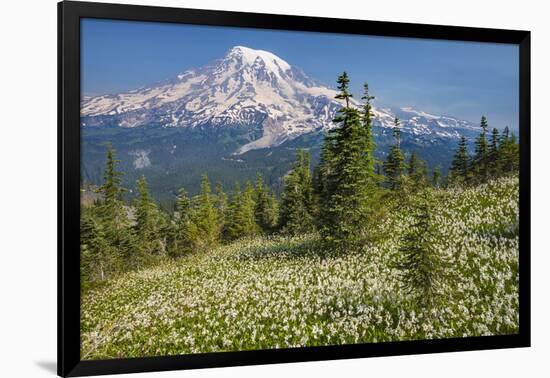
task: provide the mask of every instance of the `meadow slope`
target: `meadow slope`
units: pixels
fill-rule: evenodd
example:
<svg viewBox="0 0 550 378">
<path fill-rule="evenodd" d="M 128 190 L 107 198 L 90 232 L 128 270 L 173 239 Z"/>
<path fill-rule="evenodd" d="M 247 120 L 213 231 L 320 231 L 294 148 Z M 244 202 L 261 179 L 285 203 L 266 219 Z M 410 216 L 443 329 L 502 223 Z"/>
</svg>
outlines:
<svg viewBox="0 0 550 378">
<path fill-rule="evenodd" d="M 440 191 L 433 213 L 433 221 L 439 232 L 433 236 L 433 247 L 449 262 L 438 293 L 440 303 L 428 312 L 420 308 L 404 288 L 398 268 L 400 237 L 413 219 L 404 212 L 396 211 L 383 218 L 375 227 L 381 236 L 358 252 L 320 255 L 317 234 L 292 237 L 262 237 L 239 241 L 207 252 L 193 254 L 160 266 L 124 275 L 83 293 L 81 307 L 82 359 L 99 359 L 322 345 L 518 333 L 518 177 L 500 179 L 472 189 Z"/>
</svg>

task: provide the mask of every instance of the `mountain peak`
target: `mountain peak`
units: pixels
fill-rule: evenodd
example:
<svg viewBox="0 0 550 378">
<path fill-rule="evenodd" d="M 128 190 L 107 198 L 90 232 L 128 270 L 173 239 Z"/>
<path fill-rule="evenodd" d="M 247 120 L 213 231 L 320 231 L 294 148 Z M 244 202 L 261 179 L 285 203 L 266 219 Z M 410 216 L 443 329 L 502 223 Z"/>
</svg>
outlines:
<svg viewBox="0 0 550 378">
<path fill-rule="evenodd" d="M 326 130 L 335 126 L 332 120 L 342 105 L 336 98 L 337 92 L 308 77 L 305 73 L 269 51 L 258 50 L 243 46 L 233 46 L 222 58 L 202 67 L 186 71 L 174 80 L 127 92 L 82 99 L 81 122 L 83 126 L 115 125 L 129 128 L 154 124 L 166 127 L 194 127 L 256 129 L 261 127 L 261 136 L 254 135 L 249 142 L 239 148 L 238 153 L 261 148 L 276 146 L 304 134 Z M 468 122 L 446 117 L 440 117 L 408 108 L 398 109 L 373 109 L 375 125 L 384 129 L 393 127 L 395 115 L 401 118 L 404 131 L 414 135 L 438 136 L 455 139 L 465 130 L 473 128 Z M 352 101 L 358 107 L 360 102 Z"/>
<path fill-rule="evenodd" d="M 243 46 L 233 46 L 226 55 L 226 58 L 240 58 L 243 64 L 252 66 L 256 64 L 260 61 L 270 70 L 276 72 L 280 69 L 284 72 L 292 68 L 290 64 L 276 55 L 268 51 L 254 49 Z"/>
</svg>

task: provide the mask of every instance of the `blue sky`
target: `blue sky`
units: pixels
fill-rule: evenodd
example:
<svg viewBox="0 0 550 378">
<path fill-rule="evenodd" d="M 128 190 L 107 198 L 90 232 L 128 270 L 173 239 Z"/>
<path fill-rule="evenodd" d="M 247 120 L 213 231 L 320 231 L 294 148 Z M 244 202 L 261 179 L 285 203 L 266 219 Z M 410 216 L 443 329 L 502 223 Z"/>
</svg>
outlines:
<svg viewBox="0 0 550 378">
<path fill-rule="evenodd" d="M 517 130 L 518 120 L 518 101 L 519 70 L 518 49 L 515 45 L 428 40 L 418 39 L 268 30 L 124 21 L 84 19 L 81 23 L 81 60 L 82 94 L 87 95 L 114 93 L 134 89 L 173 77 L 188 68 L 201 66 L 223 56 L 227 50 L 236 45 L 271 51 L 292 65 L 302 68 L 307 75 L 333 87 L 337 75 L 345 70 L 350 74 L 352 92 L 359 98 L 363 81 L 368 81 L 377 106 L 410 106 L 431 113 L 448 115 L 476 122 L 485 114 L 488 118 L 491 126 L 502 128 L 507 125 Z"/>
</svg>

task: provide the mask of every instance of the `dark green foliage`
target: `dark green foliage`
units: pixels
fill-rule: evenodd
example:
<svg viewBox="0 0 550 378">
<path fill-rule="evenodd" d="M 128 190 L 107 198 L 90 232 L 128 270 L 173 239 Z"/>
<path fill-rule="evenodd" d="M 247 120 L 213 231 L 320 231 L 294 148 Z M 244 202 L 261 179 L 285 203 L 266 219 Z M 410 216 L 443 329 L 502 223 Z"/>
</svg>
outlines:
<svg viewBox="0 0 550 378">
<path fill-rule="evenodd" d="M 134 228 L 139 248 L 143 254 L 161 254 L 165 252 L 165 242 L 161 233 L 165 219 L 161 214 L 156 204 L 152 199 L 149 193 L 146 180 L 143 175 L 137 182 L 136 186 L 138 195 L 135 202 L 135 223 Z"/>
<path fill-rule="evenodd" d="M 128 215 L 129 209 L 123 202 L 122 197 L 127 190 L 121 186 L 121 181 L 122 173 L 117 170 L 118 161 L 115 156 L 115 152 L 109 144 L 107 150 L 107 158 L 104 176 L 104 183 L 97 190 L 101 197 L 93 212 L 97 215 L 97 219 L 107 244 L 110 248 L 126 260 L 128 266 L 136 267 L 138 265 L 135 238 Z"/>
<path fill-rule="evenodd" d="M 190 215 L 190 222 L 187 233 L 189 239 L 195 250 L 201 250 L 210 248 L 214 246 L 219 242 L 221 234 L 221 225 L 220 227 L 218 212 L 214 206 L 214 202 L 211 193 L 210 183 L 207 176 L 203 175 L 201 182 L 201 190 L 199 195 L 192 200 L 192 209 Z"/>
<path fill-rule="evenodd" d="M 323 241 L 327 244 L 344 247 L 356 244 L 364 238 L 363 225 L 367 219 L 368 209 L 369 191 L 374 190 L 372 165 L 373 161 L 368 162 L 372 155 L 369 151 L 369 143 L 366 137 L 367 129 L 362 123 L 362 118 L 367 123 L 370 115 L 366 114 L 362 117 L 358 110 L 349 106 L 349 78 L 345 72 L 337 78 L 340 92 L 335 98 L 346 99 L 346 106 L 339 110 L 334 120 L 338 127 L 334 128 L 325 139 L 321 159 L 319 194 L 319 205 L 320 231 Z"/>
<path fill-rule="evenodd" d="M 439 166 L 435 168 L 432 173 L 432 186 L 435 188 L 439 188 L 441 184 L 441 170 Z"/>
<path fill-rule="evenodd" d="M 276 198 L 275 196 L 269 193 L 268 189 L 265 185 L 261 174 L 258 174 L 256 179 L 255 188 L 255 216 L 256 222 L 264 234 L 267 234 L 273 232 L 277 224 L 278 218 L 278 210 Z"/>
<path fill-rule="evenodd" d="M 490 164 L 489 163 L 489 149 L 487 139 L 488 122 L 485 116 L 482 116 L 480 124 L 482 131 L 479 136 L 475 142 L 475 153 L 471 162 L 471 167 L 472 177 L 474 181 L 481 182 L 485 182 L 489 177 Z"/>
<path fill-rule="evenodd" d="M 510 134 L 508 127 L 506 127 L 501 137 L 499 147 L 499 152 L 498 163 L 499 169 L 501 174 L 508 174 L 519 171 L 519 145 L 516 138 L 514 134 Z"/>
<path fill-rule="evenodd" d="M 259 227 L 256 222 L 255 213 L 254 190 L 252 185 L 249 181 L 244 191 L 241 191 L 239 184 L 237 183 L 230 202 L 229 211 L 229 217 L 225 231 L 225 235 L 228 240 L 235 240 L 235 239 L 257 235 L 260 231 Z"/>
<path fill-rule="evenodd" d="M 219 181 L 216 185 L 216 195 L 214 203 L 216 208 L 218 212 L 218 218 L 221 225 L 225 225 L 227 215 L 228 207 L 228 195 L 224 192 L 222 184 Z"/>
<path fill-rule="evenodd" d="M 463 135 L 460 140 L 459 144 L 454 156 L 452 164 L 450 169 L 449 180 L 450 184 L 462 184 L 467 182 L 469 178 L 470 158 L 467 145 L 466 139 Z"/>
<path fill-rule="evenodd" d="M 368 83 L 364 83 L 364 94 L 361 99 L 365 101 L 363 108 L 362 121 L 364 130 L 365 156 L 364 160 L 365 168 L 369 175 L 369 179 L 373 184 L 376 180 L 375 173 L 375 163 L 376 165 L 375 152 L 376 146 L 373 135 L 372 126 L 372 108 L 371 101 L 375 99 L 371 94 L 370 96 Z"/>
<path fill-rule="evenodd" d="M 280 216 L 279 227 L 283 233 L 293 234 L 306 233 L 314 230 L 313 213 L 313 186 L 311 174 L 311 158 L 309 153 L 300 149 L 296 156 L 296 160 L 292 170 L 285 178 L 285 187 L 281 201 Z"/>
<path fill-rule="evenodd" d="M 128 225 L 127 213 L 122 201 L 122 196 L 127 190 L 121 186 L 121 181 L 122 173 L 116 170 L 116 166 L 118 162 L 115 157 L 115 152 L 109 143 L 107 150 L 107 158 L 104 176 L 104 183 L 99 187 L 97 191 L 101 196 L 101 201 L 98 210 L 100 216 L 104 222 L 109 223 L 110 228 L 107 232 L 115 231 Z"/>
<path fill-rule="evenodd" d="M 117 157 L 120 161 L 117 168 L 125 173 L 122 179 L 122 187 L 131 188 L 142 174 L 146 176 L 151 195 L 164 210 L 172 211 L 179 187 L 185 187 L 191 197 L 199 193 L 201 176 L 206 172 L 212 184 L 220 182 L 228 195 L 233 188 L 235 181 L 244 182 L 255 179 L 257 173 L 261 173 L 267 186 L 280 196 L 284 188 L 283 178 L 291 168 L 295 157 L 288 152 L 298 149 L 307 149 L 311 154 L 313 167 L 318 166 L 325 133 L 321 132 L 305 134 L 268 150 L 262 149 L 252 150 L 240 155 L 232 155 L 241 145 L 250 141 L 245 127 L 222 128 L 218 127 L 183 128 L 179 127 L 164 128 L 151 125 L 135 128 L 122 128 L 115 125 L 111 127 L 85 127 L 81 129 L 82 145 L 81 174 L 83 186 L 89 185 L 98 186 L 103 182 L 105 147 L 107 141 L 112 143 L 117 152 Z M 443 174 L 447 173 L 455 146 L 450 139 L 428 140 L 424 138 L 418 139 L 411 134 L 402 133 L 401 148 L 407 158 L 413 150 L 432 167 L 441 164 Z M 384 161 L 393 142 L 391 130 L 377 126 L 373 115 L 373 137 L 376 142 L 375 157 L 379 160 Z M 148 152 L 151 165 L 140 169 L 135 169 L 136 151 Z M 132 200 L 131 196 L 128 192 L 124 197 L 125 201 Z M 468 131 L 467 138 L 471 137 L 472 131 Z M 362 107 L 359 112 L 364 115 Z M 369 90 L 375 89 L 370 85 Z"/>
<path fill-rule="evenodd" d="M 395 143 L 391 148 L 386 160 L 383 166 L 386 179 L 385 183 L 388 188 L 392 190 L 399 190 L 403 188 L 404 181 L 403 178 L 405 170 L 404 156 L 400 148 L 400 130 L 399 119 L 395 117 L 393 131 Z"/>
<path fill-rule="evenodd" d="M 106 240 L 100 224 L 93 217 L 90 209 L 83 209 L 80 222 L 80 232 L 81 274 L 83 286 L 88 282 L 102 280 L 106 279 L 119 269 L 120 257 L 116 250 L 110 247 Z"/>
<path fill-rule="evenodd" d="M 417 155 L 415 151 L 413 151 L 410 156 L 409 161 L 407 165 L 407 173 L 409 176 L 413 191 L 418 190 L 428 185 L 427 168 L 426 163 L 421 159 Z"/>
<path fill-rule="evenodd" d="M 349 109 L 349 99 L 353 97 L 349 90 L 349 83 L 350 81 L 347 72 L 343 72 L 342 75 L 339 76 L 337 80 L 338 85 L 337 88 L 340 92 L 334 97 L 337 99 L 343 99 L 345 102 L 345 107 Z"/>
<path fill-rule="evenodd" d="M 486 137 L 488 126 L 487 119 L 482 117 L 481 125 L 482 131 L 475 142 L 475 154 L 473 158 L 470 158 L 465 137 L 461 138 L 451 166 L 448 178 L 449 184 L 454 185 L 477 184 L 486 182 L 493 178 L 519 171 L 519 145 L 514 135 L 511 135 L 507 126 L 504 130 L 501 136 L 497 128 L 492 129 L 490 141 L 488 142 Z"/>
<path fill-rule="evenodd" d="M 490 177 L 497 177 L 500 175 L 499 156 L 499 144 L 500 138 L 498 130 L 499 129 L 493 128 L 491 135 L 491 139 L 488 148 L 488 169 Z"/>
<path fill-rule="evenodd" d="M 169 236 L 169 247 L 168 252 L 173 257 L 178 257 L 192 250 L 193 246 L 190 233 L 191 211 L 191 202 L 185 189 L 181 188 L 179 191 L 176 201 L 175 210 L 171 224 L 171 232 Z"/>
<path fill-rule="evenodd" d="M 420 196 L 415 198 L 410 204 L 408 211 L 413 220 L 411 224 L 401 239 L 399 250 L 401 254 L 401 260 L 398 265 L 402 279 L 404 289 L 413 296 L 414 300 L 426 309 L 430 308 L 438 301 L 438 289 L 445 278 L 444 273 L 447 260 L 438 250 L 434 249 L 437 228 L 433 222 L 431 213 L 435 200 L 432 194 L 427 190 Z"/>
</svg>

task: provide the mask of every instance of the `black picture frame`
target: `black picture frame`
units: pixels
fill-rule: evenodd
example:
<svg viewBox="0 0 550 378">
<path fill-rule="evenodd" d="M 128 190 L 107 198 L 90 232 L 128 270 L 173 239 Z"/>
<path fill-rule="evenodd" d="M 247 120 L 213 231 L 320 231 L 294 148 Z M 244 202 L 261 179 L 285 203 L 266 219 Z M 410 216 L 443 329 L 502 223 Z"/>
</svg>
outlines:
<svg viewBox="0 0 550 378">
<path fill-rule="evenodd" d="M 530 320 L 530 31 L 524 31 L 339 19 L 160 7 L 65 1 L 58 3 L 58 375 L 63 376 L 76 376 L 156 371 L 306 361 L 343 359 L 367 357 L 522 347 L 530 346 L 531 325 Z M 80 165 L 80 34 L 79 27 L 81 18 L 97 18 L 287 30 L 436 39 L 515 44 L 519 46 L 519 80 L 520 190 L 519 321 L 519 334 L 509 335 L 365 344 L 231 352 L 140 358 L 85 361 L 80 359 L 79 215 L 80 211 L 79 185 Z"/>
</svg>

